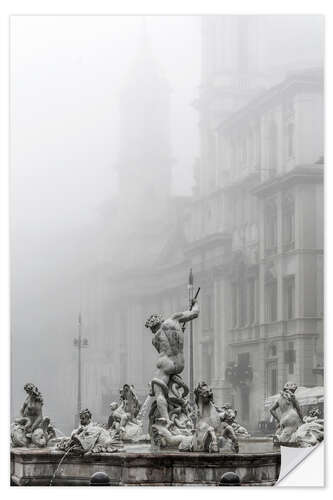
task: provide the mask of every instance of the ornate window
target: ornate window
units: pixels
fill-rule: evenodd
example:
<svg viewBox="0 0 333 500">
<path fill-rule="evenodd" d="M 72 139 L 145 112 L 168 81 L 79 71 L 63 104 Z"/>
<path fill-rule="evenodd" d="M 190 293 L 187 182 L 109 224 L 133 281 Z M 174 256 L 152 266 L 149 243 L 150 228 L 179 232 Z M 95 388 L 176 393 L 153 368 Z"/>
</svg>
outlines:
<svg viewBox="0 0 333 500">
<path fill-rule="evenodd" d="M 269 357 L 276 357 L 277 355 L 277 345 L 273 343 L 271 343 L 269 347 L 269 349 L 268 353 Z"/>
<path fill-rule="evenodd" d="M 245 165 L 247 160 L 247 148 L 246 139 L 244 136 L 241 140 L 240 145 L 240 161 L 241 167 L 242 169 Z"/>
<path fill-rule="evenodd" d="M 295 317 L 295 276 L 293 275 L 285 278 L 284 279 L 284 314 L 286 321 Z"/>
<path fill-rule="evenodd" d="M 277 210 L 276 205 L 274 201 L 271 201 L 266 204 L 265 209 L 265 253 L 268 254 L 276 253 L 277 245 Z"/>
<path fill-rule="evenodd" d="M 275 175 L 276 174 L 277 164 L 277 156 L 278 152 L 277 141 L 277 129 L 276 125 L 274 121 L 273 120 L 270 124 L 268 138 L 268 166 L 269 176 L 271 177 Z"/>
<path fill-rule="evenodd" d="M 284 110 L 285 130 L 285 137 L 286 151 L 285 149 L 286 158 L 289 159 L 293 158 L 295 154 L 295 125 L 294 127 L 295 114 L 293 102 L 292 101 L 285 104 Z"/>
<path fill-rule="evenodd" d="M 269 363 L 267 371 L 267 379 L 268 393 L 270 396 L 276 394 L 278 390 L 278 376 L 277 363 L 275 362 L 271 362 L 273 363 Z"/>
<path fill-rule="evenodd" d="M 282 209 L 283 215 L 283 247 L 285 251 L 289 250 L 294 249 L 295 245 L 295 206 L 294 199 L 292 195 L 286 195 L 283 200 L 283 205 Z"/>
<path fill-rule="evenodd" d="M 238 287 L 239 289 L 239 324 L 242 328 L 246 325 L 247 321 L 247 292 L 246 288 L 245 283 L 243 283 Z"/>
<path fill-rule="evenodd" d="M 287 158 L 292 158 L 294 155 L 294 125 L 291 121 L 287 126 Z"/>
<path fill-rule="evenodd" d="M 277 281 L 272 275 L 266 280 L 265 287 L 265 321 L 272 322 L 277 320 Z"/>
<path fill-rule="evenodd" d="M 255 283 L 255 279 L 251 277 L 248 281 L 248 322 L 251 326 L 255 321 L 255 311 L 256 301 L 255 294 L 256 290 Z"/>
<path fill-rule="evenodd" d="M 288 342 L 288 348 L 284 353 L 284 360 L 286 365 L 287 363 L 288 367 L 288 374 L 290 375 L 294 374 L 294 367 L 296 360 L 296 352 L 294 348 L 294 343 L 292 342 Z"/>
</svg>

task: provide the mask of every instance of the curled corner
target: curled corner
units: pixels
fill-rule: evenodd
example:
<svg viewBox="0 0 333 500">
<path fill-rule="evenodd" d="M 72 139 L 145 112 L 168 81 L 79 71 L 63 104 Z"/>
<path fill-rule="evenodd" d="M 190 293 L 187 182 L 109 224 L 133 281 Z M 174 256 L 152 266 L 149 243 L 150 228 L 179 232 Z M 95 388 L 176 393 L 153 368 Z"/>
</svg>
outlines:
<svg viewBox="0 0 333 500">
<path fill-rule="evenodd" d="M 280 446 L 281 454 L 281 465 L 279 477 L 274 486 L 284 486 L 284 484 L 280 484 L 284 479 L 288 475 L 294 470 L 312 453 L 319 447 L 322 447 L 322 453 L 324 453 L 324 443 L 322 442 L 313 447 L 300 448 L 292 447 Z"/>
</svg>

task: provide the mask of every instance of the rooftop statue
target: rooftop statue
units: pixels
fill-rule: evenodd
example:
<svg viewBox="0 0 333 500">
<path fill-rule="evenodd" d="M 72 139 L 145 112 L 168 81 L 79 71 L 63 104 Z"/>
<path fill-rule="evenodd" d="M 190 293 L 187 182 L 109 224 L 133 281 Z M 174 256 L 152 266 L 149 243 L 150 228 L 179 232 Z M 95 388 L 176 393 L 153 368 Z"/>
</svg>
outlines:
<svg viewBox="0 0 333 500">
<path fill-rule="evenodd" d="M 43 417 L 42 409 L 43 405 L 43 398 L 37 387 L 33 383 L 28 383 L 23 387 L 27 395 L 20 411 L 20 417 L 15 419 L 11 427 L 11 445 L 14 447 L 27 447 L 40 448 L 45 447 L 57 436 L 54 428 L 50 423 L 50 419 L 47 417 Z"/>
<path fill-rule="evenodd" d="M 117 433 L 107 429 L 100 424 L 92 421 L 92 415 L 89 409 L 85 409 L 80 412 L 80 423 L 79 427 L 73 430 L 70 437 L 65 437 L 57 444 L 57 448 L 68 453 L 70 449 L 74 453 L 84 454 L 86 456 L 96 453 L 112 453 L 118 451 L 121 446 Z"/>
<path fill-rule="evenodd" d="M 297 385 L 292 382 L 286 382 L 279 398 L 269 410 L 278 423 L 276 433 L 273 439 L 275 443 L 287 444 L 292 442 L 300 447 L 312 446 L 323 440 L 324 434 L 324 428 L 322 420 L 318 418 L 317 412 L 313 412 L 309 415 L 303 418 L 300 406 L 297 400 L 295 393 L 297 389 Z"/>
</svg>

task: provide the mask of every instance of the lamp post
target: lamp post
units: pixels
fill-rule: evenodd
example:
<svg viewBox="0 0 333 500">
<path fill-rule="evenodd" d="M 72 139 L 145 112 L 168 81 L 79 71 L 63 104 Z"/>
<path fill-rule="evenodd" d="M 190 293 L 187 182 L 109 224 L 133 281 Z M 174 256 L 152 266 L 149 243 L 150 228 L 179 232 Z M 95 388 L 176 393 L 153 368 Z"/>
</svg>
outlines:
<svg viewBox="0 0 333 500">
<path fill-rule="evenodd" d="M 81 349 L 88 347 L 88 338 L 82 338 L 82 324 L 81 311 L 78 317 L 78 337 L 74 338 L 73 342 L 74 346 L 78 349 L 78 377 L 77 388 L 78 386 L 77 393 L 77 411 L 76 420 L 75 424 L 79 422 L 81 407 L 81 394 L 82 380 L 81 382 L 82 377 L 81 356 Z"/>
</svg>

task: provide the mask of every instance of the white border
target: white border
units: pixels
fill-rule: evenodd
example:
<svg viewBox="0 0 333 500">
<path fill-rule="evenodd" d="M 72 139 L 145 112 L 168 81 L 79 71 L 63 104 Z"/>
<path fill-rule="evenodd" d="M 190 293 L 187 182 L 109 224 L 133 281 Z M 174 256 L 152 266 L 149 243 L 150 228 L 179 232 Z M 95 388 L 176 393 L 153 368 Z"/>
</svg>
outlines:
<svg viewBox="0 0 333 500">
<path fill-rule="evenodd" d="M 0 152 L 1 158 L 0 167 L 0 222 L 1 236 L 0 259 L 0 320 L 2 336 L 1 351 L 1 378 L 3 382 L 1 414 L 1 474 L 0 486 L 4 494 L 24 497 L 44 495 L 53 496 L 63 494 L 82 498 L 92 493 L 88 488 L 55 489 L 33 488 L 9 488 L 8 440 L 9 406 L 9 266 L 8 244 L 9 240 L 8 207 L 8 42 L 8 15 L 13 14 L 25 14 L 30 15 L 51 14 L 126 14 L 172 14 L 176 15 L 193 14 L 326 14 L 327 51 L 326 64 L 326 109 L 330 110 L 331 61 L 332 57 L 329 48 L 333 46 L 330 1 L 299 1 L 293 0 L 267 1 L 224 1 L 194 0 L 189 1 L 177 0 L 159 1 L 148 0 L 126 1 L 95 0 L 91 1 L 81 0 L 65 0 L 49 1 L 35 0 L 7 1 L 3 0 L 0 7 L 0 92 Z M 185 495 L 226 495 L 218 488 L 203 489 L 197 488 L 186 489 L 180 488 L 132 488 L 100 489 L 99 495 L 123 497 L 125 495 L 143 495 L 147 497 L 159 497 Z M 277 494 L 281 496 L 281 490 L 277 488 L 239 488 L 232 490 L 231 495 L 246 495 L 251 491 L 258 497 Z M 326 220 L 330 222 L 333 204 L 333 196 L 327 196 L 332 187 L 330 165 L 326 166 Z M 331 255 L 333 250 L 331 224 L 326 224 L 326 256 Z M 328 489 L 301 489 L 302 500 L 314 495 L 328 494 Z M 326 271 L 326 304 L 329 304 L 331 269 L 328 261 Z M 329 335 L 326 334 L 326 357 L 330 362 L 329 345 Z M 329 113 L 327 113 L 326 130 L 331 130 Z M 326 421 L 329 422 L 330 401 L 326 408 Z M 330 308 L 326 307 L 326 325 L 331 323 L 328 313 Z M 327 140 L 326 157 L 329 163 L 329 154 L 330 144 Z M 283 490 L 284 495 L 295 493 L 291 490 Z M 326 463 L 326 470 L 331 470 L 331 463 Z M 326 441 L 329 432 L 326 427 Z M 308 486 L 308 472 L 305 480 Z M 326 362 L 326 375 L 329 364 Z"/>
</svg>

